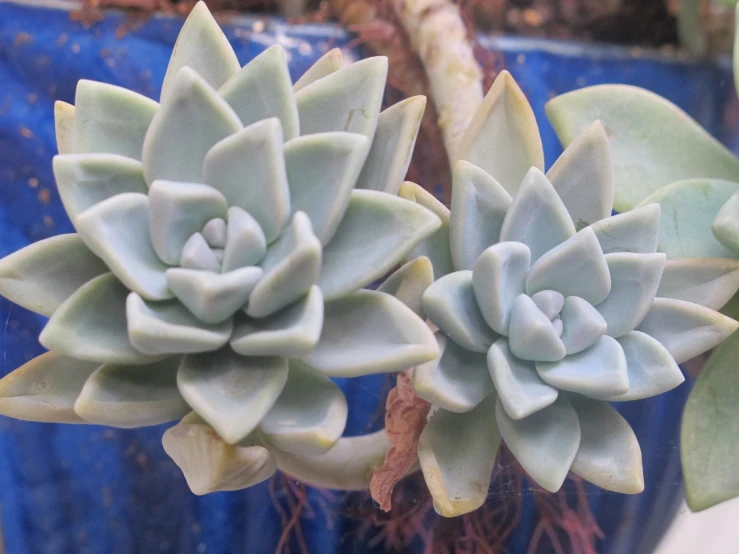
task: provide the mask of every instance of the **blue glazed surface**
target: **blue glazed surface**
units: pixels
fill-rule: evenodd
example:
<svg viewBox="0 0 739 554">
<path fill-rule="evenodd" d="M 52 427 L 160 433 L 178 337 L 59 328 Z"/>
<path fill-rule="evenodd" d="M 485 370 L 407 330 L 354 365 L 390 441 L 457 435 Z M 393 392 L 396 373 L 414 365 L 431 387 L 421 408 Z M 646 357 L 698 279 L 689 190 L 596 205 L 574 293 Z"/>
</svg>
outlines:
<svg viewBox="0 0 739 554">
<path fill-rule="evenodd" d="M 266 482 L 245 492 L 221 493 L 199 498 L 189 492 L 180 473 L 161 448 L 160 439 L 164 427 L 125 431 L 93 427 L 35 424 L 0 418 L 0 513 L 6 554 L 242 553 L 257 554 L 274 552 L 284 525 Z M 126 18 L 114 13 L 89 29 L 71 21 L 65 11 L 0 3 L 0 257 L 47 236 L 72 231 L 55 190 L 50 163 L 54 153 L 53 100 L 73 102 L 75 83 L 83 78 L 118 84 L 156 98 L 181 19 L 156 18 L 117 39 L 115 34 Z M 648 88 L 676 102 L 728 145 L 738 144 L 724 116 L 738 113 L 728 70 L 717 66 L 675 62 L 658 56 L 631 57 L 626 50 L 516 39 L 482 39 L 484 47 L 502 50 L 507 65 L 531 100 L 541 125 L 548 165 L 562 151 L 544 115 L 543 103 L 554 95 L 587 85 L 608 82 L 628 83 Z M 678 450 L 679 421 L 688 385 L 657 398 L 623 405 L 621 411 L 636 430 L 644 455 L 646 493 L 630 497 L 587 488 L 591 507 L 606 537 L 597 550 L 606 554 L 649 553 L 661 535 L 681 495 Z M 293 77 L 297 77 L 329 47 L 346 45 L 351 37 L 333 26 L 291 27 L 249 18 L 232 19 L 226 28 L 242 64 L 278 40 L 290 51 Z M 0 299 L 0 375 L 6 374 L 42 351 L 36 339 L 45 319 Z M 340 517 L 328 518 L 319 508 L 314 518 L 301 521 L 306 543 L 313 554 L 383 552 L 351 537 L 358 523 Z M 382 416 L 377 402 L 388 383 L 381 376 L 342 382 L 351 406 L 348 433 L 364 433 Z M 513 554 L 526 552 L 536 517 L 531 494 L 525 494 L 521 522 L 507 546 Z M 309 491 L 310 505 L 318 505 L 324 499 L 320 492 Z M 277 489 L 278 503 L 288 502 Z"/>
</svg>

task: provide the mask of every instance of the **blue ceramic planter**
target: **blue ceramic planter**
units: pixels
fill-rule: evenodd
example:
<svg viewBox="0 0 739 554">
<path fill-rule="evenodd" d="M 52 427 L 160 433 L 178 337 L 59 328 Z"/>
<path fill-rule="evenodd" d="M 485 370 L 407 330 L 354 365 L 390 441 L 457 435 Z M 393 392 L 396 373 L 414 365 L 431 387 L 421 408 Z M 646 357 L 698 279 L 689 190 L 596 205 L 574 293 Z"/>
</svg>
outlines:
<svg viewBox="0 0 739 554">
<path fill-rule="evenodd" d="M 6 554 L 85 554 L 172 553 L 185 554 L 273 554 L 284 526 L 266 483 L 243 492 L 221 493 L 199 498 L 190 493 L 178 469 L 163 452 L 160 441 L 163 427 L 125 431 L 89 426 L 43 425 L 0 418 L 0 517 Z M 72 101 L 77 80 L 84 78 L 114 83 L 156 98 L 181 19 L 156 18 L 117 39 L 116 32 L 126 18 L 114 13 L 89 29 L 71 21 L 66 10 L 0 3 L 0 257 L 47 236 L 73 231 L 56 192 L 50 162 L 54 153 L 53 100 Z M 503 51 L 507 66 L 530 98 L 542 128 L 548 164 L 562 151 L 544 116 L 543 104 L 550 97 L 579 87 L 606 82 L 632 83 L 655 91 L 684 108 L 716 136 L 728 144 L 736 144 L 723 115 L 737 113 L 728 68 L 677 62 L 657 56 L 636 56 L 627 50 L 505 38 L 482 40 L 484 47 Z M 644 455 L 646 491 L 639 496 L 623 496 L 588 487 L 590 506 L 605 536 L 597 550 L 605 554 L 649 554 L 665 529 L 682 494 L 678 454 L 678 427 L 688 388 L 686 384 L 668 394 L 619 407 L 637 433 Z M 281 42 L 290 53 L 295 79 L 329 47 L 346 45 L 351 38 L 337 27 L 327 25 L 292 27 L 277 22 L 238 17 L 225 27 L 243 64 L 272 43 Z M 45 319 L 0 299 L 0 375 L 6 374 L 42 351 L 36 339 Z M 307 547 L 313 554 L 384 552 L 351 537 L 357 521 L 342 518 L 343 506 L 334 506 L 338 516 L 327 519 L 322 510 L 301 522 Z M 380 376 L 342 383 L 351 406 L 349 434 L 366 433 L 373 415 L 381 414 L 378 399 L 385 383 Z M 515 554 L 526 552 L 537 517 L 530 494 L 524 494 L 522 518 L 506 547 Z M 317 491 L 309 492 L 309 500 L 322 500 Z"/>
</svg>

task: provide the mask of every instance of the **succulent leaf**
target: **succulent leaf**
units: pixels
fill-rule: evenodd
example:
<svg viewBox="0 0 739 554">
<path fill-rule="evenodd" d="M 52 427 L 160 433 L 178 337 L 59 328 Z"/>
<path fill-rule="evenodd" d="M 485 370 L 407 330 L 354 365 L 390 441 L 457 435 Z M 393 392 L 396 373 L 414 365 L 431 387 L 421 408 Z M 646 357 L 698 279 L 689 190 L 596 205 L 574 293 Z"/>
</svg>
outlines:
<svg viewBox="0 0 739 554">
<path fill-rule="evenodd" d="M 414 202 L 426 208 L 436 215 L 441 221 L 441 227 L 434 233 L 414 246 L 407 255 L 408 260 L 423 256 L 428 257 L 431 261 L 434 271 L 434 275 L 437 279 L 454 271 L 450 248 L 450 210 L 445 206 L 433 195 L 415 183 L 406 180 L 401 186 L 398 192 L 400 197 Z"/>
<path fill-rule="evenodd" d="M 739 192 L 737 192 L 725 203 L 716 216 L 712 226 L 712 230 L 717 240 L 724 246 L 739 256 Z"/>
<path fill-rule="evenodd" d="M 312 231 L 311 221 L 304 212 L 295 212 L 291 223 L 276 242 L 270 245 L 261 265 L 264 271 L 264 276 L 252 291 L 246 311 L 249 316 L 259 318 L 271 315 L 305 295 L 317 281 L 321 266 L 322 254 L 320 242 Z"/>
<path fill-rule="evenodd" d="M 525 294 L 521 294 L 515 300 L 512 307 L 508 332 L 510 349 L 514 355 L 524 360 L 540 362 L 557 362 L 566 356 L 566 349 L 560 338 L 559 330 L 554 326 L 552 321 L 543 313 L 532 299 Z"/>
<path fill-rule="evenodd" d="M 224 99 L 201 76 L 187 65 L 179 70 L 171 83 L 171 90 L 167 92 L 148 129 L 144 142 L 142 158 L 146 180 L 150 184 L 157 180 L 203 183 L 203 162 L 209 150 L 219 142 L 242 129 L 242 125 L 237 115 Z"/>
<path fill-rule="evenodd" d="M 722 258 L 683 258 L 667 260 L 656 295 L 663 298 L 673 298 L 699 304 L 714 310 L 718 310 L 728 303 L 739 289 L 739 260 Z"/>
<path fill-rule="evenodd" d="M 179 265 L 183 268 L 210 271 L 216 273 L 220 271 L 222 267 L 214 251 L 207 241 L 202 233 L 194 233 L 187 241 L 183 247 L 180 256 Z"/>
<path fill-rule="evenodd" d="M 262 261 L 267 251 L 267 240 L 261 226 L 251 214 L 239 207 L 230 207 L 228 211 L 227 236 L 221 270 L 224 273 L 256 264 Z"/>
<path fill-rule="evenodd" d="M 342 132 L 333 132 L 303 136 L 285 143 L 284 153 L 290 192 L 290 203 L 292 212 L 303 211 L 310 217 L 315 233 L 324 245 L 331 239 L 345 214 L 356 181 L 367 153 L 368 143 L 367 139 L 361 135 Z"/>
<path fill-rule="evenodd" d="M 176 376 L 182 357 L 174 356 L 152 364 L 132 366 L 128 365 L 106 364 L 99 367 L 86 381 L 74 404 L 74 411 L 85 420 L 91 423 L 124 428 L 133 428 L 160 424 L 180 419 L 190 412 L 190 408 L 182 398 L 177 388 Z"/>
<path fill-rule="evenodd" d="M 657 297 L 654 301 L 648 313 L 636 330 L 648 334 L 664 345 L 678 364 L 682 363 L 716 346 L 731 335 L 739 326 L 738 322 L 726 316 L 702 306 L 681 300 L 661 298 Z"/>
<path fill-rule="evenodd" d="M 511 194 L 515 194 L 527 172 L 533 167 L 543 170 L 544 164 L 543 149 L 538 127 L 533 111 L 525 96 L 508 71 L 501 71 L 483 101 L 482 105 L 471 121 L 461 140 L 458 152 L 458 159 L 468 161 L 483 169 L 504 187 Z"/>
<path fill-rule="evenodd" d="M 407 172 L 426 105 L 426 96 L 415 96 L 401 101 L 380 113 L 371 148 L 357 181 L 356 188 L 376 190 L 396 195 Z"/>
<path fill-rule="evenodd" d="M 287 62 L 287 54 L 281 45 L 277 44 L 268 48 L 252 60 L 222 86 L 218 91 L 234 110 L 244 126 L 272 118 L 279 118 L 286 141 L 300 135 L 298 112 Z"/>
<path fill-rule="evenodd" d="M 332 300 L 361 288 L 384 276 L 406 257 L 412 248 L 437 231 L 441 225 L 441 220 L 430 211 L 413 202 L 378 191 L 366 190 L 353 190 L 344 217 L 333 238 L 323 249 L 323 263 L 318 283 L 326 299 Z"/>
<path fill-rule="evenodd" d="M 183 360 L 177 376 L 179 390 L 186 401 L 228 444 L 235 444 L 249 435 L 259 424 L 275 403 L 286 383 L 288 374 L 288 359 L 279 357 L 243 357 L 227 348 L 214 352 L 187 355 Z"/>
<path fill-rule="evenodd" d="M 110 272 L 94 278 L 83 285 L 63 303 L 58 307 L 41 333 L 38 341 L 46 348 L 66 356 L 81 360 L 87 360 L 102 363 L 143 364 L 157 360 L 134 348 L 128 338 L 125 303 L 128 291 Z"/>
<path fill-rule="evenodd" d="M 652 253 L 656 252 L 658 244 L 661 213 L 661 209 L 659 204 L 654 203 L 645 205 L 625 213 L 605 218 L 591 225 L 591 227 L 595 233 L 604 254 L 619 252 L 644 253 Z"/>
<path fill-rule="evenodd" d="M 494 413 L 495 394 L 491 394 L 472 411 L 461 414 L 452 413 L 441 409 L 432 414 L 420 437 L 418 454 L 425 481 L 432 495 L 436 512 L 445 517 L 453 517 L 474 511 L 484 503 L 500 443 L 500 436 L 496 428 Z"/>
<path fill-rule="evenodd" d="M 400 371 L 431 360 L 439 356 L 439 349 L 433 334 L 426 324 L 399 300 L 390 295 L 375 291 L 362 290 L 325 304 L 324 323 L 320 340 L 313 352 L 301 358 L 308 365 L 329 376 L 336 377 L 353 377 L 370 374 Z"/>
<path fill-rule="evenodd" d="M 66 212 L 72 222 L 76 221 L 77 216 L 88 208 L 106 199 L 121 193 L 134 193 L 147 194 L 148 188 L 143 176 L 142 162 L 115 154 L 68 154 L 57 156 L 53 159 L 53 170 L 58 190 Z"/>
<path fill-rule="evenodd" d="M 336 131 L 357 133 L 372 139 L 377 125 L 386 81 L 388 66 L 387 57 L 372 57 L 345 66 L 302 88 L 295 93 L 300 119 L 301 135 Z"/>
<path fill-rule="evenodd" d="M 314 349 L 320 337 L 323 325 L 324 308 L 323 297 L 318 287 L 314 285 L 303 298 L 270 316 L 258 319 L 244 317 L 237 320 L 230 344 L 234 351 L 245 356 L 280 356 L 297 357 L 307 355 Z"/>
<path fill-rule="evenodd" d="M 503 439 L 511 451 L 526 471 L 537 483 L 550 492 L 558 491 L 565 479 L 579 448 L 581 432 L 577 414 L 564 394 L 560 394 L 554 403 L 525 418 L 516 420 L 510 417 L 504 408 L 502 401 L 498 399 L 495 412 L 498 428 Z"/>
<path fill-rule="evenodd" d="M 652 193 L 675 181 L 692 178 L 706 178 L 736 180 L 739 175 L 739 160 L 678 107 L 657 95 L 637 87 L 620 85 L 602 85 L 582 89 L 561 95 L 549 101 L 546 106 L 547 115 L 559 138 L 565 145 L 569 144 L 592 122 L 599 119 L 603 124 L 609 137 L 614 171 L 614 210 L 625 212 L 635 207 Z"/>
<path fill-rule="evenodd" d="M 487 369 L 486 355 L 472 352 L 456 344 L 438 331 L 435 336 L 441 352 L 440 357 L 417 366 L 413 373 L 413 383 L 417 396 L 449 412 L 462 413 L 471 411 L 486 397 L 493 392 L 494 387 Z"/>
<path fill-rule="evenodd" d="M 594 306 L 607 322 L 606 334 L 612 337 L 617 338 L 636 328 L 644 318 L 649 310 L 655 297 L 665 265 L 665 255 L 660 253 L 650 254 L 614 253 L 605 256 L 612 282 L 611 291 L 606 300 Z"/>
<path fill-rule="evenodd" d="M 605 334 L 608 324 L 599 311 L 584 299 L 574 296 L 570 296 L 565 299 L 560 315 L 563 326 L 563 331 L 560 337 L 565 347 L 568 356 L 582 351 L 596 343 L 599 338 Z"/>
<path fill-rule="evenodd" d="M 125 193 L 111 197 L 89 208 L 76 219 L 76 226 L 80 236 L 93 253 L 102 259 L 121 282 L 131 290 L 150 300 L 164 300 L 173 296 L 167 287 L 165 272 L 167 267 L 158 257 L 152 245 L 150 237 L 150 209 L 148 196 L 135 193 Z"/>
<path fill-rule="evenodd" d="M 644 200 L 642 204 L 656 203 L 660 204 L 662 212 L 658 250 L 667 254 L 671 258 L 715 257 L 734 258 L 734 253 L 719 242 L 712 232 L 712 225 L 719 211 L 729 198 L 739 190 L 739 183 L 706 179 L 694 179 L 673 183 L 659 190 Z"/>
<path fill-rule="evenodd" d="M 592 483 L 606 490 L 627 494 L 638 494 L 644 490 L 641 450 L 635 435 L 627 421 L 613 408 L 605 402 L 591 399 L 576 395 L 568 395 L 569 400 L 576 413 L 579 420 L 581 435 L 580 444 L 572 465 L 572 471 Z"/>
<path fill-rule="evenodd" d="M 89 376 L 101 365 L 97 362 L 83 361 L 67 357 L 55 352 L 47 352 L 26 363 L 0 380 L 0 414 L 19 419 L 30 421 L 66 423 L 87 423 L 74 410 L 74 403 Z"/>
<path fill-rule="evenodd" d="M 59 155 L 71 154 L 75 152 L 74 133 L 75 107 L 68 103 L 58 100 L 54 104 L 55 136 Z"/>
<path fill-rule="evenodd" d="M 485 353 L 499 336 L 487 324 L 480 310 L 473 288 L 473 271 L 459 271 L 445 276 L 433 283 L 425 292 L 423 296 L 423 305 L 424 311 L 437 327 L 461 346 L 473 352 Z"/>
<path fill-rule="evenodd" d="M 578 230 L 610 216 L 612 210 L 614 193 L 612 164 L 608 138 L 600 121 L 595 121 L 580 134 L 566 149 L 547 173 L 547 177 L 554 187 L 569 213 Z"/>
<path fill-rule="evenodd" d="M 316 81 L 341 69 L 344 64 L 343 55 L 340 48 L 333 48 L 326 53 L 309 68 L 305 72 L 296 82 L 293 87 L 293 91 L 297 92 Z"/>
<path fill-rule="evenodd" d="M 49 316 L 83 285 L 92 279 L 109 271 L 103 262 L 93 254 L 78 234 L 66 234 L 45 239 L 30 245 L 0 260 L 0 294 L 9 300 L 25 308 L 44 315 Z"/>
<path fill-rule="evenodd" d="M 262 435 L 267 442 L 283 452 L 305 455 L 320 455 L 331 449 L 340 438 L 346 425 L 348 410 L 347 402 L 340 388 L 327 377 L 312 369 L 297 360 L 290 360 L 288 378 L 284 388 L 274 405 L 261 422 L 260 427 Z"/>
<path fill-rule="evenodd" d="M 581 352 L 568 356 L 560 361 L 554 362 L 536 362 L 536 368 L 540 376 L 546 383 L 559 389 L 594 397 L 614 396 L 626 393 L 629 388 L 629 380 L 627 368 L 627 361 L 623 350 L 618 342 L 611 337 L 604 335 L 591 347 Z"/>
<path fill-rule="evenodd" d="M 564 306 L 565 298 L 561 293 L 551 290 L 543 290 L 532 295 L 531 298 L 544 315 L 550 320 L 554 320 L 558 317 Z"/>
<path fill-rule="evenodd" d="M 169 94 L 176 90 L 178 74 L 182 68 L 187 66 L 199 74 L 212 87 L 216 89 L 220 87 L 239 71 L 240 65 L 236 56 L 225 35 L 206 6 L 205 2 L 200 1 L 196 4 L 185 22 L 180 32 L 167 68 L 162 88 L 162 99 L 166 99 Z"/>
<path fill-rule="evenodd" d="M 144 139 L 148 128 L 159 106 L 156 102 L 132 91 L 109 84 L 85 80 L 80 80 L 77 86 L 75 98 L 73 148 L 73 152 L 78 154 L 93 153 L 116 154 L 141 161 Z"/>
<path fill-rule="evenodd" d="M 478 257 L 489 247 L 498 242 L 506 213 L 512 202 L 511 196 L 498 182 L 482 169 L 466 161 L 459 161 L 455 166 L 453 174 L 452 205 L 450 231 L 451 254 L 456 270 L 472 270 Z"/>
<path fill-rule="evenodd" d="M 377 290 L 396 297 L 420 317 L 425 318 L 422 299 L 424 291 L 434 282 L 434 274 L 431 262 L 428 257 L 422 256 L 407 263 L 397 270 L 380 285 Z"/>
<path fill-rule="evenodd" d="M 487 363 L 489 371 L 494 383 L 498 398 L 506 412 L 513 419 L 523 419 L 555 402 L 559 394 L 558 390 L 544 383 L 537 373 L 534 363 L 522 360 L 513 355 L 507 340 L 501 338 L 492 345 L 487 355 Z"/>
<path fill-rule="evenodd" d="M 575 227 L 564 205 L 546 176 L 538 168 L 532 168 L 525 176 L 504 219 L 499 238 L 500 242 L 514 241 L 524 243 L 531 251 L 532 265 L 543 255 L 576 234 Z"/>
</svg>

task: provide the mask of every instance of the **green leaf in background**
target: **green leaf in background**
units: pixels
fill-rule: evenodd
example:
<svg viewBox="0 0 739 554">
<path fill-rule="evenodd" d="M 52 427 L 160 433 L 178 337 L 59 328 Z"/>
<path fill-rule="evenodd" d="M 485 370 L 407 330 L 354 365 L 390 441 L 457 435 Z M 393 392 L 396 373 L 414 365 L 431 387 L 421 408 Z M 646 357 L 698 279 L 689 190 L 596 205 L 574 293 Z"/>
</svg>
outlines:
<svg viewBox="0 0 739 554">
<path fill-rule="evenodd" d="M 692 511 L 700 511 L 732 498 L 739 496 L 739 474 L 736 467 L 736 461 L 739 457 L 739 362 L 739 331 L 735 333 L 716 349 L 696 382 L 686 404 L 681 427 L 681 456 L 688 504 Z"/>
<path fill-rule="evenodd" d="M 547 114 L 561 142 L 567 146 L 594 121 L 600 119 L 604 126 L 609 139 L 614 167 L 614 209 L 620 212 L 630 210 L 655 191 L 673 182 L 693 178 L 709 178 L 739 181 L 739 160 L 678 107 L 657 95 L 636 87 L 621 85 L 601 85 L 577 90 L 551 99 L 546 106 Z"/>
</svg>

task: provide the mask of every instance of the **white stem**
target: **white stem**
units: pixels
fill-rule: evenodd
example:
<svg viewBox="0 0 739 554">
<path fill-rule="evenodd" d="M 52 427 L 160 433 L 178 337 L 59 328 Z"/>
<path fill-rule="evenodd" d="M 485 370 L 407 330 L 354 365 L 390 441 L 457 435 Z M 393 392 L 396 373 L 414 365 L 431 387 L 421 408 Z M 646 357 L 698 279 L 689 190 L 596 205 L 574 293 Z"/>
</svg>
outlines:
<svg viewBox="0 0 739 554">
<path fill-rule="evenodd" d="M 445 145 L 452 167 L 455 163 L 457 148 L 464 132 L 483 100 L 482 72 L 477 62 L 462 19 L 458 7 L 449 0 L 392 0 L 395 10 L 410 38 L 412 46 L 419 56 L 428 75 L 431 94 L 439 115 L 438 123 L 443 133 Z"/>
</svg>

